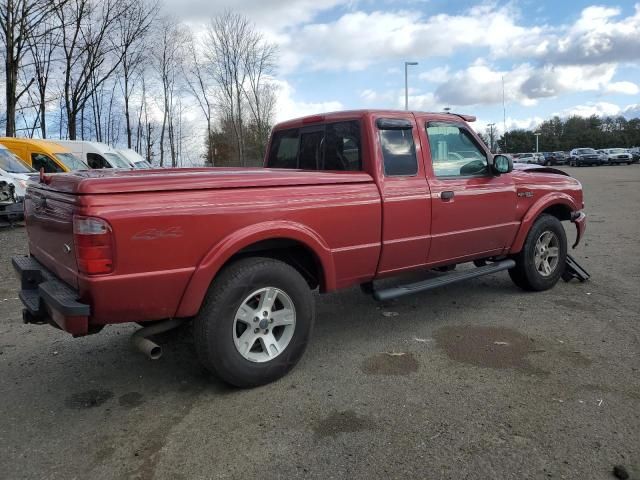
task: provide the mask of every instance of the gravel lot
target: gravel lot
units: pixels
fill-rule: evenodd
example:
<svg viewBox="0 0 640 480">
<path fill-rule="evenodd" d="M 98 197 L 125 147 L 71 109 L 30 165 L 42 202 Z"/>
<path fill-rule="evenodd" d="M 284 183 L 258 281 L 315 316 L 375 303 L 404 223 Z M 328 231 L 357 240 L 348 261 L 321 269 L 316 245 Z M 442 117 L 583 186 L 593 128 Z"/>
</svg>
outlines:
<svg viewBox="0 0 640 480">
<path fill-rule="evenodd" d="M 323 478 L 521 479 L 526 478 L 611 479 L 613 466 L 623 464 L 634 479 L 640 479 L 640 240 L 640 165 L 627 166 L 567 169 L 584 183 L 588 221 L 586 240 L 575 255 L 592 276 L 590 283 L 562 283 L 550 292 L 530 294 L 518 290 L 504 273 L 381 305 L 354 289 L 318 298 L 318 318 L 313 339 L 300 365 L 280 382 L 249 391 L 231 389 L 206 373 L 198 364 L 188 330 L 164 339 L 165 357 L 153 363 L 129 347 L 128 338 L 136 326 L 109 327 L 97 335 L 76 339 L 52 328 L 22 325 L 17 286 L 10 267 L 10 255 L 26 252 L 24 229 L 0 229 L 0 479 L 134 478 Z"/>
</svg>

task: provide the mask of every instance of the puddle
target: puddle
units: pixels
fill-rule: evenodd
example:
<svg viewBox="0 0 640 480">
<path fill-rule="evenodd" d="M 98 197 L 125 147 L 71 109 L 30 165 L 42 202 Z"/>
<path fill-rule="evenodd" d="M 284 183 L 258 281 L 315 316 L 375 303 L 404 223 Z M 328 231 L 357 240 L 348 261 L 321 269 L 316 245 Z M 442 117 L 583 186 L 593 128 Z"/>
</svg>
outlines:
<svg viewBox="0 0 640 480">
<path fill-rule="evenodd" d="M 374 375 L 408 375 L 417 371 L 419 366 L 418 362 L 412 354 L 408 353 L 400 355 L 391 355 L 387 353 L 382 353 L 366 358 L 361 369 L 365 374 Z"/>
<path fill-rule="evenodd" d="M 89 390 L 87 391 L 74 394 L 66 398 L 65 403 L 67 408 L 76 409 L 81 409 L 94 408 L 100 406 L 108 400 L 113 397 L 113 392 L 105 390 Z"/>
<path fill-rule="evenodd" d="M 316 435 L 320 437 L 334 437 L 341 433 L 353 433 L 371 429 L 372 425 L 371 421 L 364 417 L 359 417 L 353 410 L 341 411 L 335 411 L 325 418 L 320 421 L 314 428 Z"/>
<path fill-rule="evenodd" d="M 119 397 L 118 402 L 119 400 L 119 405 L 125 407 L 129 408 L 133 408 L 141 405 L 145 402 L 143 398 L 143 395 L 137 392 L 130 392 Z"/>
<path fill-rule="evenodd" d="M 501 369 L 513 368 L 539 374 L 544 373 L 533 367 L 525 357 L 536 349 L 536 344 L 526 336 L 512 329 L 493 327 L 461 326 L 445 326 L 436 331 L 434 337 L 439 347 L 443 349 L 450 358 L 460 362 L 482 367 Z"/>
</svg>

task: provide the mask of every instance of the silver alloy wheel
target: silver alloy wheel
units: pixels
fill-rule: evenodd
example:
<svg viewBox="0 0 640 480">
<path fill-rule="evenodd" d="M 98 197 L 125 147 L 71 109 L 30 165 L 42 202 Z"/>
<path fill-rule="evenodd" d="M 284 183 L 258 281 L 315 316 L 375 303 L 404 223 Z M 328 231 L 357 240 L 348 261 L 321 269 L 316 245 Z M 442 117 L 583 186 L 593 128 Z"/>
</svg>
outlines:
<svg viewBox="0 0 640 480">
<path fill-rule="evenodd" d="M 274 287 L 264 287 L 253 292 L 243 301 L 236 313 L 232 332 L 234 343 L 238 352 L 246 359 L 252 362 L 261 363 L 273 360 L 285 350 L 292 338 L 295 330 L 296 318 L 295 307 L 290 297 L 283 291 Z"/>
<path fill-rule="evenodd" d="M 541 234 L 535 244 L 534 259 L 536 269 L 543 277 L 547 277 L 553 274 L 558 266 L 559 258 L 559 240 L 557 235 L 553 232 L 547 230 Z"/>
</svg>

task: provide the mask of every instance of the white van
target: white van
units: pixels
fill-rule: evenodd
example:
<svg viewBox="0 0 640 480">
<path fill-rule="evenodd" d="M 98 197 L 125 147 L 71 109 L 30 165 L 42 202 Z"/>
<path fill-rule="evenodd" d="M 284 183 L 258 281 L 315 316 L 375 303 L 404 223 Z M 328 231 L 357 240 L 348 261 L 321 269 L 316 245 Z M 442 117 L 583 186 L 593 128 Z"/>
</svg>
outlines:
<svg viewBox="0 0 640 480">
<path fill-rule="evenodd" d="M 131 149 L 118 149 L 117 152 L 129 162 L 134 168 L 141 169 L 148 169 L 152 168 L 151 164 L 150 164 L 138 153 Z"/>
<path fill-rule="evenodd" d="M 29 174 L 35 174 L 36 171 L 22 162 L 19 158 L 6 147 L 0 143 L 0 181 L 4 181 L 14 186 L 16 196 L 20 199 L 25 198 L 27 182 L 29 178 Z"/>
<path fill-rule="evenodd" d="M 52 140 L 56 143 L 67 148 L 88 164 L 90 168 L 94 169 L 109 168 L 132 168 L 129 162 L 121 156 L 118 152 L 107 145 L 99 142 L 64 140 Z"/>
</svg>

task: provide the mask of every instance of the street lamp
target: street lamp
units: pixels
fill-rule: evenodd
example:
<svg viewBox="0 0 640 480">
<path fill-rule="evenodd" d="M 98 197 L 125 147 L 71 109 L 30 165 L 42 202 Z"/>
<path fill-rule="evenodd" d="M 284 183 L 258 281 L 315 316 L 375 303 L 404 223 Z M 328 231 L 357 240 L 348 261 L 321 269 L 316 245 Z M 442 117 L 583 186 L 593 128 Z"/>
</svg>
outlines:
<svg viewBox="0 0 640 480">
<path fill-rule="evenodd" d="M 540 152 L 539 151 L 539 136 L 542 134 L 539 132 L 534 132 L 534 134 L 536 137 L 536 153 Z"/>
<path fill-rule="evenodd" d="M 405 68 L 405 110 L 408 110 L 408 66 L 414 66 L 418 65 L 418 62 L 404 62 Z"/>
</svg>

